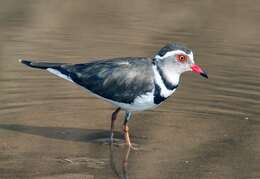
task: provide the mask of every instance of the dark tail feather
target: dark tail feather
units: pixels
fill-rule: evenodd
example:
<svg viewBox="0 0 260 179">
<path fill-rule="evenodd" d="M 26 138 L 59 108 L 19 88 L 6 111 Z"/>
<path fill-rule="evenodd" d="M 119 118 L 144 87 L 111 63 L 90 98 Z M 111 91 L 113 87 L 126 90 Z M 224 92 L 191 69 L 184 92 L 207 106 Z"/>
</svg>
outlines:
<svg viewBox="0 0 260 179">
<path fill-rule="evenodd" d="M 24 64 L 30 67 L 35 68 L 41 69 L 54 68 L 60 67 L 62 65 L 66 63 L 55 63 L 39 62 L 34 62 L 27 60 L 20 59 L 19 62 Z"/>
</svg>

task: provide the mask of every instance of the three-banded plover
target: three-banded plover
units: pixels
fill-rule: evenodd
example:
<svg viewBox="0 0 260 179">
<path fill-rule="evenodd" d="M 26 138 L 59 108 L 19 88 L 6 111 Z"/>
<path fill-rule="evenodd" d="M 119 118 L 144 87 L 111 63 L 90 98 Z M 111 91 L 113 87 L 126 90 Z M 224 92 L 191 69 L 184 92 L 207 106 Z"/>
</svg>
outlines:
<svg viewBox="0 0 260 179">
<path fill-rule="evenodd" d="M 172 43 L 162 47 L 154 57 L 129 57 L 109 59 L 79 64 L 56 63 L 38 62 L 34 62 L 27 60 L 20 60 L 20 62 L 31 67 L 46 70 L 60 77 L 70 81 L 84 88 L 92 94 L 109 102 L 116 106 L 116 110 L 112 113 L 111 122 L 111 141 L 113 140 L 114 122 L 116 120 L 118 112 L 121 110 L 125 110 L 125 117 L 123 125 L 123 130 L 126 143 L 131 147 L 127 123 L 131 116 L 132 112 L 153 109 L 163 102 L 171 95 L 174 93 L 179 84 L 180 76 L 183 72 L 190 71 L 200 74 L 204 77 L 208 78 L 207 73 L 200 67 L 194 63 L 193 54 L 191 50 L 181 45 Z"/>
</svg>

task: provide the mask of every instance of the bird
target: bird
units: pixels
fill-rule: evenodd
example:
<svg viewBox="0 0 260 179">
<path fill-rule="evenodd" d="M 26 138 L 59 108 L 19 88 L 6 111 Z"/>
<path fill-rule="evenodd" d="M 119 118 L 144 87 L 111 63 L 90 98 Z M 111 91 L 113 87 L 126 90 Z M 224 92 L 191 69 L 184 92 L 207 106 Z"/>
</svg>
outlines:
<svg viewBox="0 0 260 179">
<path fill-rule="evenodd" d="M 199 74 L 203 77 L 208 78 L 207 72 L 194 62 L 193 51 L 182 44 L 173 43 L 169 43 L 164 46 L 154 55 L 150 57 L 127 57 L 104 59 L 95 60 L 90 62 L 77 64 L 63 63 L 38 62 L 27 59 L 19 59 L 20 62 L 30 67 L 45 70 L 51 73 L 82 87 L 93 95 L 106 101 L 111 103 L 115 108 L 111 116 L 110 137 L 111 142 L 113 142 L 114 134 L 114 127 L 118 114 L 121 110 L 125 112 L 123 126 L 123 131 L 125 143 L 128 146 L 132 148 L 133 146 L 130 140 L 128 123 L 131 117 L 134 112 L 149 110 L 154 109 L 167 100 L 176 90 L 179 85 L 181 75 L 185 72 L 190 71 Z"/>
</svg>

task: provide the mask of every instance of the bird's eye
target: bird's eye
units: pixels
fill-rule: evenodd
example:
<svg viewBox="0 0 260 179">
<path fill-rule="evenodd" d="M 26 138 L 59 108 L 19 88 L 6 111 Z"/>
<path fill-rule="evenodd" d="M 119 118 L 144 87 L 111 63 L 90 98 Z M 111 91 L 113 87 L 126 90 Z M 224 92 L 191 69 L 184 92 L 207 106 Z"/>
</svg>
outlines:
<svg viewBox="0 0 260 179">
<path fill-rule="evenodd" d="M 187 56 L 182 54 L 181 55 L 177 55 L 176 59 L 181 62 L 185 62 L 187 60 Z"/>
</svg>

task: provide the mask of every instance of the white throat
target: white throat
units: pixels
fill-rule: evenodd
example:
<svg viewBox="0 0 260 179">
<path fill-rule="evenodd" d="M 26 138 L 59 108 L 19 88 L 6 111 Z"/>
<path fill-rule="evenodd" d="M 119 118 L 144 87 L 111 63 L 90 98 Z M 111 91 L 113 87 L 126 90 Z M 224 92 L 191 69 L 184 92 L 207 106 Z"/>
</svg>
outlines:
<svg viewBox="0 0 260 179">
<path fill-rule="evenodd" d="M 161 70 L 163 70 L 162 72 L 164 76 L 171 84 L 175 85 L 175 86 L 179 84 L 180 76 L 182 74 L 176 71 L 173 71 L 172 68 L 168 67 L 166 67 Z"/>
<path fill-rule="evenodd" d="M 165 84 L 165 82 L 164 82 L 162 77 L 159 72 L 156 65 L 153 65 L 153 69 L 155 80 L 155 82 L 161 89 L 160 95 L 166 98 L 170 96 L 176 89 L 176 88 L 172 90 L 168 89 Z M 179 77 L 175 76 L 177 77 L 174 77 L 174 80 L 178 83 L 171 83 L 177 86 L 179 81 Z"/>
</svg>

